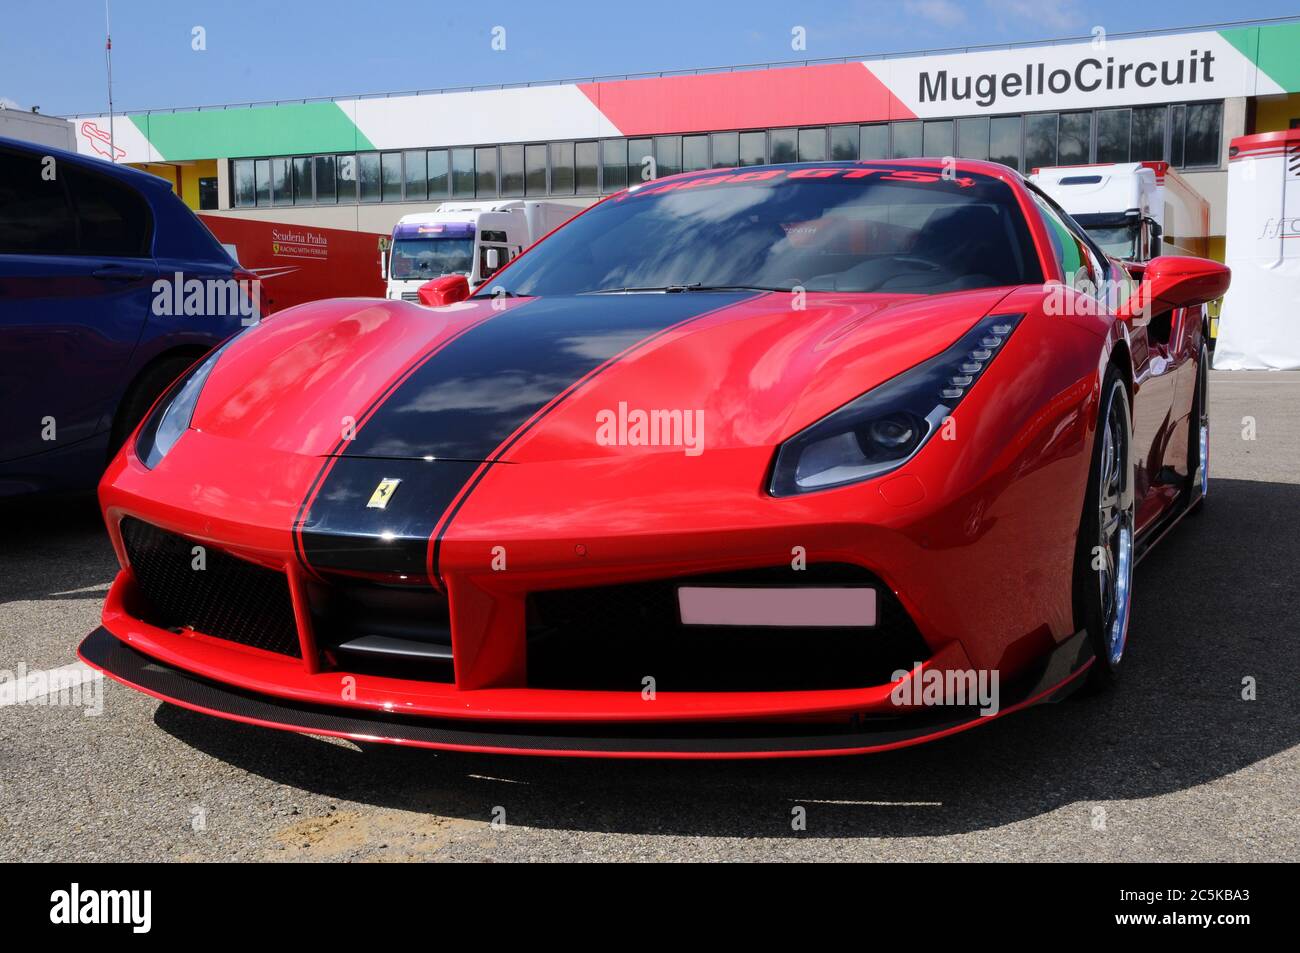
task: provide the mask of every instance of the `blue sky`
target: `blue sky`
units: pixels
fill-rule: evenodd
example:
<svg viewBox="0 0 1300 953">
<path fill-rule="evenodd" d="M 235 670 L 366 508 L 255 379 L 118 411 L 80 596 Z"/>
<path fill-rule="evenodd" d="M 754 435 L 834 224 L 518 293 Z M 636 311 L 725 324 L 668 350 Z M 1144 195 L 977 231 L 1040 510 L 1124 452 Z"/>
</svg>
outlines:
<svg viewBox="0 0 1300 953">
<path fill-rule="evenodd" d="M 1229 6 L 1209 0 L 1143 4 L 1116 0 L 840 0 L 834 3 L 755 0 L 730 5 L 662 0 L 656 3 L 496 2 L 491 4 L 396 0 L 366 3 L 307 0 L 285 3 L 268 0 L 112 0 L 115 107 L 126 110 L 510 82 L 914 50 L 1086 34 L 1097 24 L 1112 32 L 1175 27 L 1297 13 L 1295 0 L 1242 0 Z M 104 0 L 0 0 L 0 102 L 55 114 L 105 110 Z M 807 52 L 791 50 L 791 29 L 806 29 Z M 492 29 L 505 27 L 505 51 L 492 50 Z M 206 31 L 206 51 L 192 50 L 194 27 Z"/>
</svg>

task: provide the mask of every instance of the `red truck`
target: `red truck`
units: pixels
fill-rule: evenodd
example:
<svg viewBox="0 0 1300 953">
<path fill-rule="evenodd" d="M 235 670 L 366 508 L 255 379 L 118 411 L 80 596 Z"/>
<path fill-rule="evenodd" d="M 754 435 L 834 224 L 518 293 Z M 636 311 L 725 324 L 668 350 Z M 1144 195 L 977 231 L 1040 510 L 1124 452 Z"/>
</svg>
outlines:
<svg viewBox="0 0 1300 953">
<path fill-rule="evenodd" d="M 385 234 L 308 226 L 207 214 L 198 217 L 245 269 L 261 280 L 264 314 L 270 314 L 306 302 L 339 297 L 384 297 L 385 285 L 381 272 L 381 258 L 390 238 Z"/>
</svg>

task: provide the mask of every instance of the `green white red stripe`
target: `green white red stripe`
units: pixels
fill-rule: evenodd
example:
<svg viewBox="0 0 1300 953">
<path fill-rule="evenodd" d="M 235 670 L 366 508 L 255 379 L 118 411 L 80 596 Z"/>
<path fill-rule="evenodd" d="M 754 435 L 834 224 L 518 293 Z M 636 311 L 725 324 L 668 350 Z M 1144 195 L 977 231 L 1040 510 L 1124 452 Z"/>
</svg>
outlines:
<svg viewBox="0 0 1300 953">
<path fill-rule="evenodd" d="M 701 131 L 983 115 L 1261 96 L 1300 92 L 1300 22 L 1264 26 L 887 59 L 692 75 L 461 92 L 418 94 L 241 108 L 131 114 L 113 121 L 119 161 L 146 162 L 614 137 Z M 105 155 L 106 116 L 78 119 L 78 145 L 83 153 Z"/>
</svg>

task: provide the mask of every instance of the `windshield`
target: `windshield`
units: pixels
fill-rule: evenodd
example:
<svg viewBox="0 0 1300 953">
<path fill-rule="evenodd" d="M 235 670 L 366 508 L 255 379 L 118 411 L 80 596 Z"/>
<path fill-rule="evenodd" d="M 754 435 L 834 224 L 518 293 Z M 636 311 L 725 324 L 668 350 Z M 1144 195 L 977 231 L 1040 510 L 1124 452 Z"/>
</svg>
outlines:
<svg viewBox="0 0 1300 953">
<path fill-rule="evenodd" d="M 395 280 L 426 280 L 453 273 L 469 274 L 472 268 L 474 239 L 470 238 L 422 238 L 418 239 L 397 239 L 393 244 L 390 271 L 390 276 Z"/>
<path fill-rule="evenodd" d="M 1100 226 L 1086 228 L 1088 233 L 1101 248 L 1110 256 L 1119 259 L 1135 259 L 1138 255 L 1138 246 L 1139 232 L 1136 227 L 1130 226 L 1100 227 Z"/>
<path fill-rule="evenodd" d="M 638 290 L 687 290 L 717 286 L 864 292 L 930 294 L 976 288 L 1042 282 L 1041 269 L 1015 196 L 1008 184 L 983 175 L 963 174 L 946 179 L 936 169 L 876 168 L 846 163 L 716 173 L 652 184 L 615 196 L 565 225 L 482 288 L 479 294 L 557 295 Z"/>
</svg>

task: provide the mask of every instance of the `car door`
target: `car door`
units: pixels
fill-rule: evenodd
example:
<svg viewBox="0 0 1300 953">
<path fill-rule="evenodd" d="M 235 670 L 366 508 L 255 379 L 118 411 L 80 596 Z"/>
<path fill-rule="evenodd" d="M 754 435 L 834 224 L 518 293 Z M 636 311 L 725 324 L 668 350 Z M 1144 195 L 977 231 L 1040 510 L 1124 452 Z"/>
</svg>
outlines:
<svg viewBox="0 0 1300 953">
<path fill-rule="evenodd" d="M 1159 340 L 1160 316 L 1156 316 L 1157 334 L 1154 343 L 1145 322 L 1132 322 L 1129 326 L 1129 340 L 1134 374 L 1133 413 L 1133 457 L 1135 461 L 1136 529 L 1140 532 L 1165 512 L 1176 501 L 1179 487 L 1176 473 L 1165 466 L 1166 456 L 1178 422 L 1174 410 L 1178 365 L 1171 359 L 1166 342 Z M 1033 189 L 1033 194 L 1047 223 L 1050 237 L 1068 284 L 1095 297 L 1101 308 L 1110 308 L 1117 277 L 1111 271 L 1118 267 L 1094 246 L 1084 230 L 1046 196 Z"/>
<path fill-rule="evenodd" d="M 0 347 L 4 368 L 0 376 L 0 462 L 73 445 L 106 429 L 124 383 L 124 374 L 149 314 L 157 271 L 151 256 L 152 222 L 147 203 L 123 181 L 37 151 L 0 147 Z"/>
<path fill-rule="evenodd" d="M 1137 468 L 1135 486 L 1137 498 L 1135 528 L 1140 532 L 1149 526 L 1177 502 L 1186 468 L 1185 443 L 1174 453 L 1172 445 L 1179 423 L 1177 404 L 1180 369 L 1183 363 L 1177 352 L 1173 336 L 1176 314 L 1168 312 L 1152 316 L 1150 321 L 1135 321 L 1129 325 L 1131 354 L 1134 367 L 1133 424 L 1133 447 Z M 1069 225 L 1094 259 L 1094 266 L 1104 273 L 1105 281 L 1113 285 L 1124 280 L 1113 272 L 1123 267 L 1107 258 L 1085 238 L 1086 232 L 1069 219 Z M 1170 456 L 1179 456 L 1183 462 L 1169 467 Z"/>
<path fill-rule="evenodd" d="M 1198 383 L 1198 359 L 1205 329 L 1209 323 L 1205 305 L 1179 310 L 1172 312 L 1170 340 L 1166 348 L 1175 380 L 1171 414 L 1175 430 L 1166 448 L 1165 466 L 1168 470 L 1177 472 L 1183 477 L 1188 477 L 1188 440 L 1198 439 L 1190 417 Z"/>
<path fill-rule="evenodd" d="M 1137 495 L 1136 528 L 1139 533 L 1152 525 L 1178 501 L 1186 473 L 1186 447 L 1184 442 L 1175 450 L 1173 445 L 1186 410 L 1179 414 L 1180 374 L 1186 363 L 1177 346 L 1177 313 L 1164 312 L 1134 321 L 1129 326 L 1131 355 L 1134 367 L 1134 396 L 1133 400 L 1134 454 L 1138 467 L 1135 485 Z"/>
</svg>

